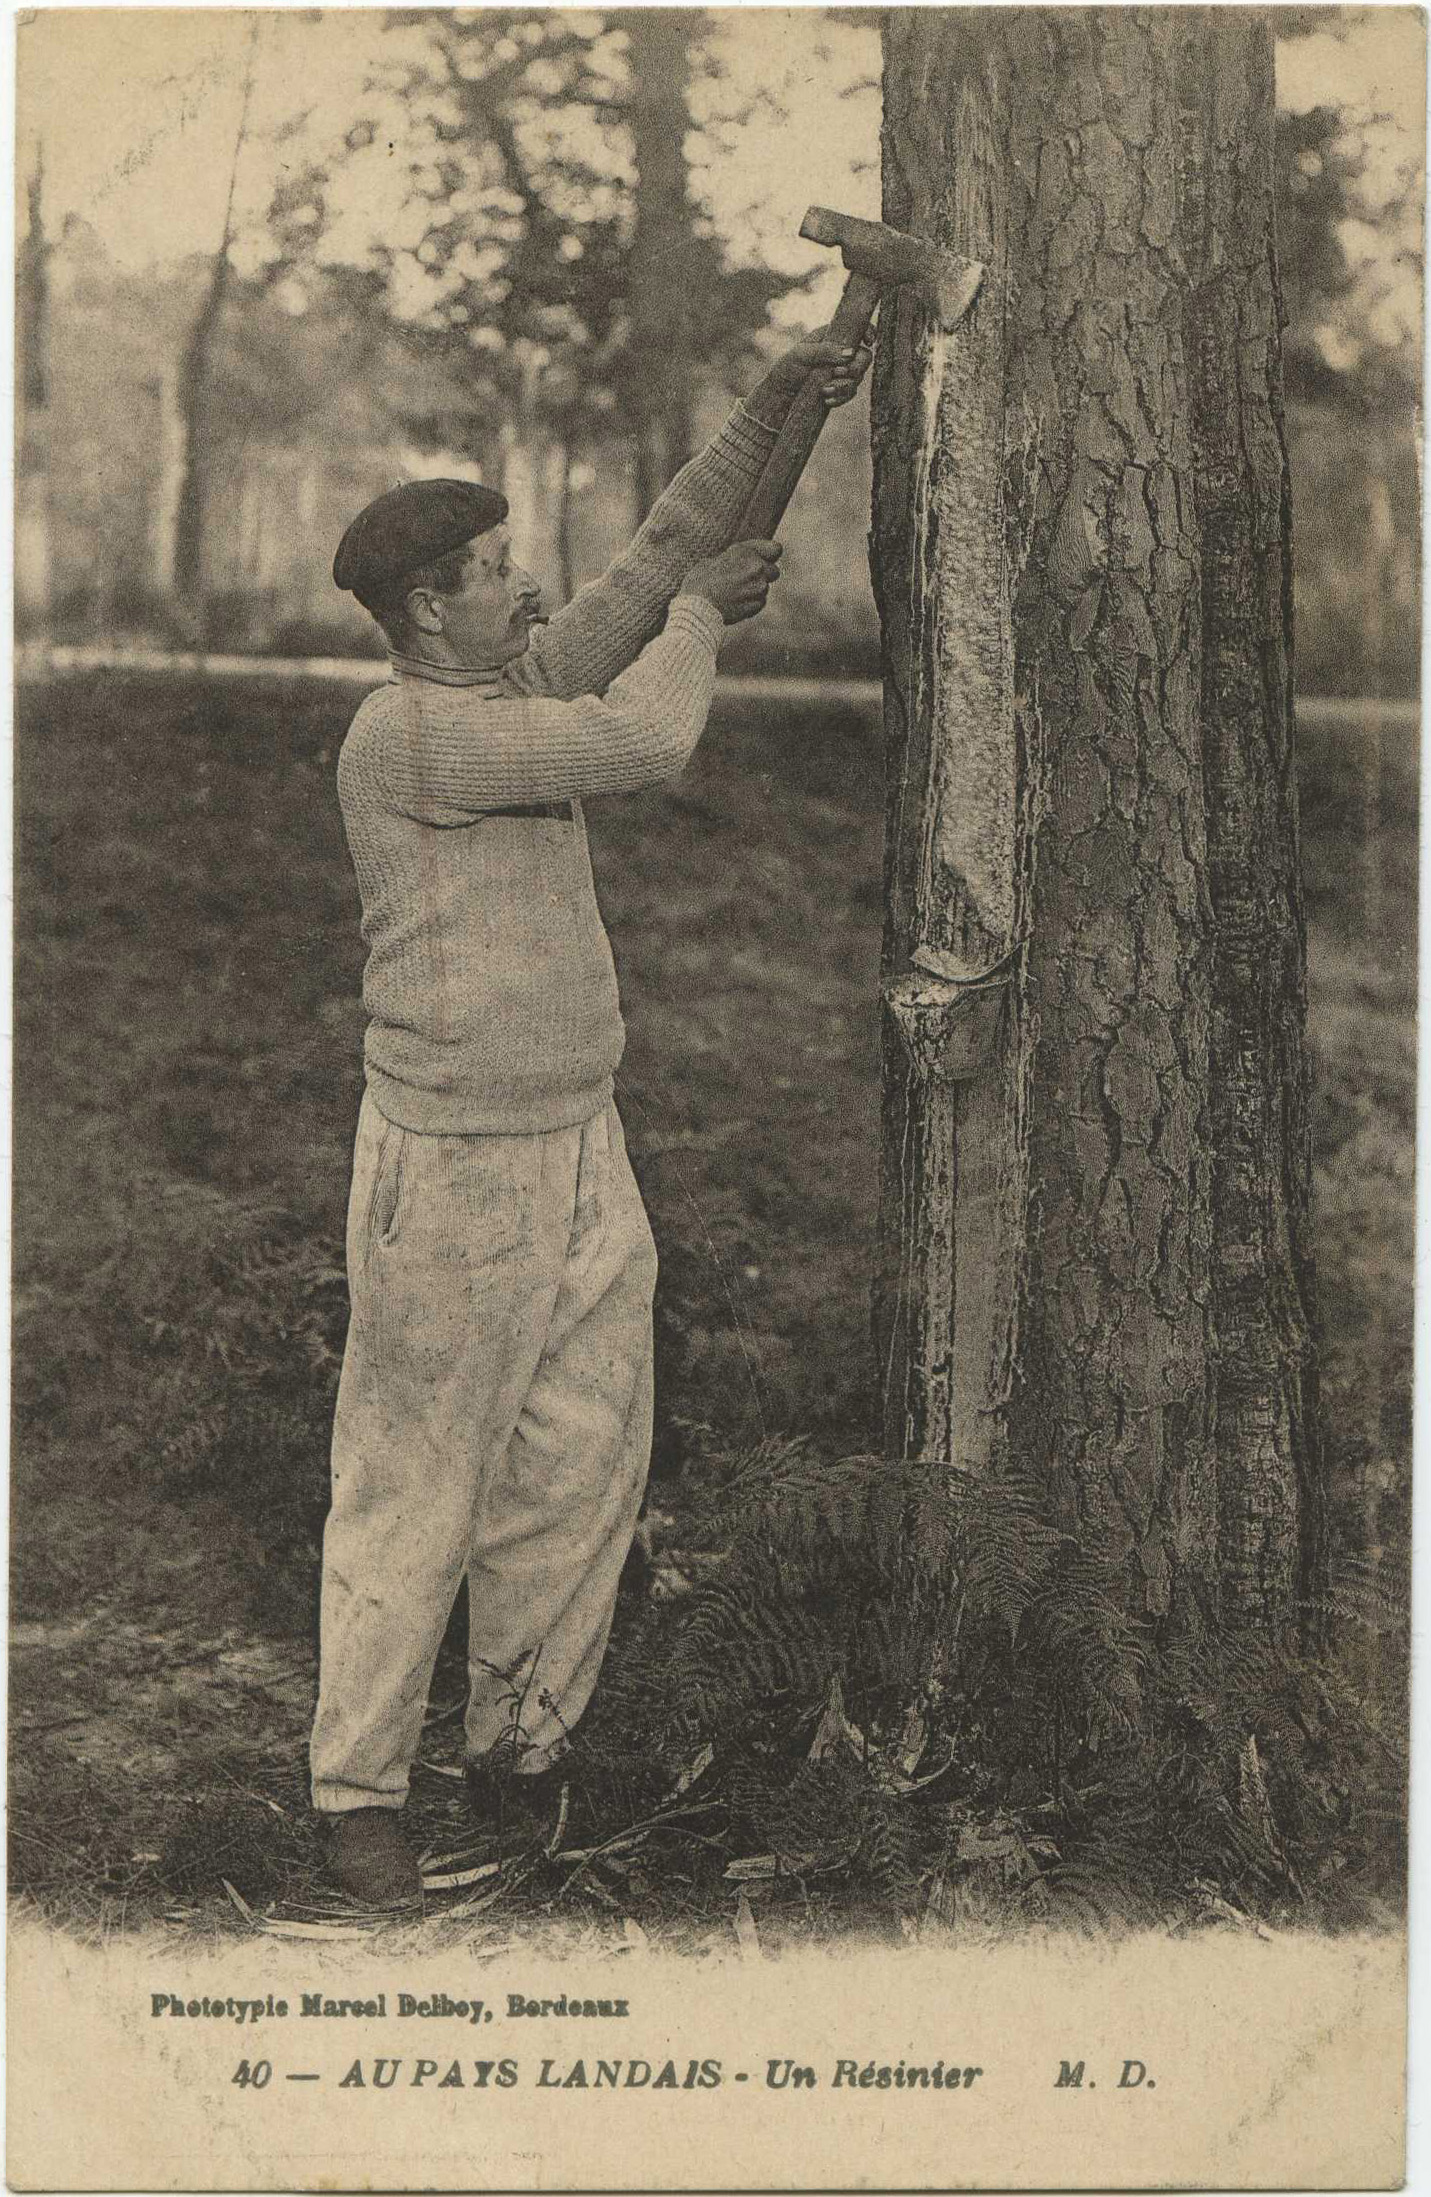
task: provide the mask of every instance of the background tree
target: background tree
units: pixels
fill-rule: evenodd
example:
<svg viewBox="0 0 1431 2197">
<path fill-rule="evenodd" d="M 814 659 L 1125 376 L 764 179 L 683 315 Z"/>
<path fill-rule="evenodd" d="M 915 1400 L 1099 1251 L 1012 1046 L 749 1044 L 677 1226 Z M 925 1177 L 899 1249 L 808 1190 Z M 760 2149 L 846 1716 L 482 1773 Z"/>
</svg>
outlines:
<svg viewBox="0 0 1431 2197">
<path fill-rule="evenodd" d="M 47 231 L 44 209 L 44 161 L 42 145 L 37 147 L 25 184 L 28 221 L 17 257 L 17 347 L 19 355 L 21 401 L 26 410 L 45 408 L 49 398 L 49 301 L 51 244 Z"/>
<path fill-rule="evenodd" d="M 630 124 L 634 165 L 633 222 L 628 265 L 628 377 L 624 394 L 635 456 L 635 499 L 642 516 L 665 483 L 693 452 L 693 383 L 698 361 L 691 338 L 700 282 L 709 270 L 701 265 L 688 193 L 685 139 L 691 125 L 687 97 L 692 45 L 701 25 L 700 11 L 651 9 L 627 17 Z"/>
<path fill-rule="evenodd" d="M 51 264 L 53 246 L 47 230 L 44 203 L 44 147 L 38 144 L 25 183 L 27 226 L 17 254 L 16 299 L 18 386 L 16 453 L 17 470 L 15 572 L 17 617 L 43 627 L 50 609 L 50 398 Z"/>
<path fill-rule="evenodd" d="M 943 341 L 905 303 L 887 325 L 876 378 L 873 567 L 882 616 L 888 758 L 882 1246 L 876 1301 L 888 1450 L 1032 1486 L 1044 1516 L 1098 1563 L 1103 1592 L 1151 1646 L 1299 1635 L 1322 1575 L 1323 1512 L 1310 1258 L 1304 954 L 1291 693 L 1290 526 L 1273 219 L 1273 57 L 1266 19 L 1239 11 L 892 11 L 885 22 L 884 218 L 988 264 L 986 290 L 968 326 Z"/>
<path fill-rule="evenodd" d="M 205 639 L 205 541 L 211 460 L 215 429 L 211 401 L 211 366 L 232 278 L 235 197 L 239 168 L 247 138 L 260 19 L 256 14 L 252 22 L 219 243 L 211 261 L 203 293 L 179 366 L 177 396 L 182 442 L 174 536 L 173 594 L 176 608 L 195 640 Z"/>
<path fill-rule="evenodd" d="M 1284 348 L 1289 450 L 1299 490 L 1298 599 L 1304 689 L 1369 694 L 1414 693 L 1419 675 L 1420 483 L 1414 424 L 1422 391 L 1419 334 L 1421 176 L 1418 163 L 1387 177 L 1377 151 L 1375 118 L 1356 118 L 1343 105 L 1320 102 L 1279 111 L 1276 130 L 1278 250 L 1287 314 Z"/>
<path fill-rule="evenodd" d="M 561 505 L 569 504 L 572 460 L 619 424 L 631 445 L 635 497 L 642 511 L 690 450 L 697 389 L 744 370 L 773 298 L 800 282 L 758 266 L 733 267 L 690 194 L 685 149 L 691 72 L 709 69 L 704 11 L 608 11 L 577 16 L 491 8 L 463 16 L 436 9 L 393 15 L 394 55 L 372 86 L 380 115 L 350 131 L 344 166 L 369 158 L 393 212 L 387 227 L 402 240 L 371 248 L 365 270 L 380 277 L 389 314 L 416 327 L 450 371 L 461 402 L 451 413 L 410 419 L 415 438 L 466 452 L 496 475 L 547 435 L 558 444 Z"/>
</svg>

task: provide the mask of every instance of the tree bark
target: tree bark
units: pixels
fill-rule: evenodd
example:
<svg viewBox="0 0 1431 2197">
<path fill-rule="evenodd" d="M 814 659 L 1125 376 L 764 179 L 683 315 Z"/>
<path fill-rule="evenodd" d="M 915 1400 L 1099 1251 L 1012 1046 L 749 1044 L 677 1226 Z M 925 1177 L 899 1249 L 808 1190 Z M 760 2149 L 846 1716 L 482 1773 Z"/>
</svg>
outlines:
<svg viewBox="0 0 1431 2197">
<path fill-rule="evenodd" d="M 1180 80 L 1197 82 L 1198 44 L 1208 53 L 1212 95 L 1181 115 L 1179 162 L 1190 278 L 1183 335 L 1191 382 L 1202 585 L 1201 717 L 1213 937 L 1210 1123 L 1212 1158 L 1212 1284 L 1217 1356 L 1214 1414 L 1219 1502 L 1219 1570 L 1225 1606 L 1238 1615 L 1288 1607 L 1326 1568 L 1326 1505 L 1320 1444 L 1310 1206 L 1310 1111 L 1305 1047 L 1306 949 L 1300 866 L 1292 671 L 1291 502 L 1280 371 L 1282 311 L 1274 242 L 1274 80 L 1271 36 L 1258 18 L 1239 15 L 1215 24 L 1180 60 Z"/>
<path fill-rule="evenodd" d="M 1264 18 L 1238 10 L 891 10 L 885 20 L 884 219 L 988 265 L 982 298 L 959 331 L 940 337 L 909 292 L 887 319 L 876 373 L 873 568 L 882 621 L 888 781 L 881 1252 L 874 1299 L 888 1450 L 979 1473 L 1016 1463 L 1043 1485 L 1049 1516 L 1106 1559 L 1126 1609 L 1162 1632 L 1248 1626 L 1287 1637 L 1301 1626 L 1324 1559 L 1310 1263 L 1304 963 L 1291 709 L 1290 530 L 1272 211 L 1272 42 Z"/>
</svg>

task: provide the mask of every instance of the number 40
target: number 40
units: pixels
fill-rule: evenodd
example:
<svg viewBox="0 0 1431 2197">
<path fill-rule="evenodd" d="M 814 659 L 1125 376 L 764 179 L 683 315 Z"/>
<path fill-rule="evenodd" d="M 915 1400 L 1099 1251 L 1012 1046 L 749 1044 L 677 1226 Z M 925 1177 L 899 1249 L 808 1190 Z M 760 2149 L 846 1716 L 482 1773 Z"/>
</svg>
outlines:
<svg viewBox="0 0 1431 2197">
<path fill-rule="evenodd" d="M 231 2081 L 235 2085 L 260 2089 L 266 2087 L 271 2077 L 271 2063 L 266 2059 L 261 2059 L 251 2065 L 245 2058 L 240 2063 Z"/>
</svg>

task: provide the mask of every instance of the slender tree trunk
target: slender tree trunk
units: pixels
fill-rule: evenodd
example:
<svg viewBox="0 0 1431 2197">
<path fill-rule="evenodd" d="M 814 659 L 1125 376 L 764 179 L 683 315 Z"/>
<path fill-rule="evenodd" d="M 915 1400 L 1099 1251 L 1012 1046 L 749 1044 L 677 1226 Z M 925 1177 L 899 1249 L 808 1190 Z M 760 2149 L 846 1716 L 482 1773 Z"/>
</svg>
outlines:
<svg viewBox="0 0 1431 2197">
<path fill-rule="evenodd" d="M 28 231 L 17 255 L 17 334 L 18 366 L 16 458 L 17 462 L 14 577 L 17 620 L 47 635 L 52 604 L 51 446 L 50 263 L 52 252 L 45 225 L 43 147 L 39 147 L 26 183 Z"/>
<path fill-rule="evenodd" d="M 558 582 L 563 603 L 569 601 L 575 592 L 575 567 L 573 534 L 574 500 L 573 476 L 575 459 L 571 431 L 563 426 L 559 431 L 560 486 L 556 522 L 556 552 L 558 571 Z"/>
<path fill-rule="evenodd" d="M 633 444 L 636 516 L 641 519 L 672 476 L 693 453 L 692 355 L 686 261 L 691 230 L 684 139 L 690 127 L 687 95 L 694 17 L 691 11 L 643 8 L 623 17 L 629 43 L 630 109 L 635 170 L 635 225 L 629 257 L 630 350 L 632 366 L 624 403 Z"/>
<path fill-rule="evenodd" d="M 48 409 L 50 399 L 50 262 L 52 251 L 45 224 L 43 146 L 39 146 L 25 186 L 29 229 L 17 255 L 18 328 L 21 408 L 25 414 Z"/>
<path fill-rule="evenodd" d="M 511 532 L 521 556 L 540 571 L 547 532 L 547 503 L 541 447 L 543 432 L 536 401 L 539 370 L 533 345 L 520 338 L 512 345 L 504 379 L 505 397 L 503 421 L 499 437 L 499 484 L 508 501 Z"/>
<path fill-rule="evenodd" d="M 1324 1555 L 1309 1256 L 1304 947 L 1292 750 L 1288 496 L 1271 198 L 1273 115 L 1270 30 L 1251 12 L 891 9 L 885 20 L 884 219 L 988 264 L 985 293 L 962 329 L 939 338 L 908 292 L 887 324 L 876 378 L 873 567 L 882 616 L 889 780 L 881 1252 L 875 1299 L 888 1450 L 978 1473 L 1016 1465 L 1043 1483 L 1050 1516 L 1106 1560 L 1125 1607 L 1162 1633 L 1248 1625 L 1285 1636 L 1301 1622 Z"/>
<path fill-rule="evenodd" d="M 232 277 L 233 216 L 238 169 L 247 133 L 259 23 L 255 16 L 251 31 L 239 120 L 233 149 L 220 242 L 211 264 L 205 290 L 180 363 L 176 393 L 182 428 L 183 450 L 174 526 L 173 596 L 179 615 L 201 645 L 206 637 L 205 535 L 209 497 L 213 423 L 209 412 L 212 358 Z"/>
<path fill-rule="evenodd" d="M 173 585 L 176 607 L 198 641 L 203 638 L 207 592 L 204 555 L 209 481 L 209 434 L 208 399 L 211 357 L 229 281 L 228 235 L 213 264 L 203 299 L 182 358 L 177 385 L 177 401 L 182 422 L 183 454 L 175 516 Z"/>
</svg>

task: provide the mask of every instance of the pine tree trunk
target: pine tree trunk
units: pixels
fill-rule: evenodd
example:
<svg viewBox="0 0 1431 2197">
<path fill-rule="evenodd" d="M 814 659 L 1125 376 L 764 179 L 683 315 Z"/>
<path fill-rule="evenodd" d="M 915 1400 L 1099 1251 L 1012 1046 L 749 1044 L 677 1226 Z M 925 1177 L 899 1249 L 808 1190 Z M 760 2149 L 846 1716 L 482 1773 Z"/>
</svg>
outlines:
<svg viewBox="0 0 1431 2197">
<path fill-rule="evenodd" d="M 1246 1625 L 1285 1637 L 1301 1624 L 1322 1563 L 1322 1502 L 1311 1313 L 1304 958 L 1291 719 L 1290 528 L 1273 233 L 1271 37 L 1264 18 L 1240 11 L 891 10 L 885 20 L 884 219 L 988 265 L 981 302 L 953 335 L 934 336 L 910 292 L 887 321 L 876 377 L 873 567 L 882 620 L 888 777 L 881 1254 L 874 1301 L 889 1453 L 1036 1475 L 1052 1518 L 1106 1560 L 1124 1606 L 1163 1631 Z"/>
</svg>

